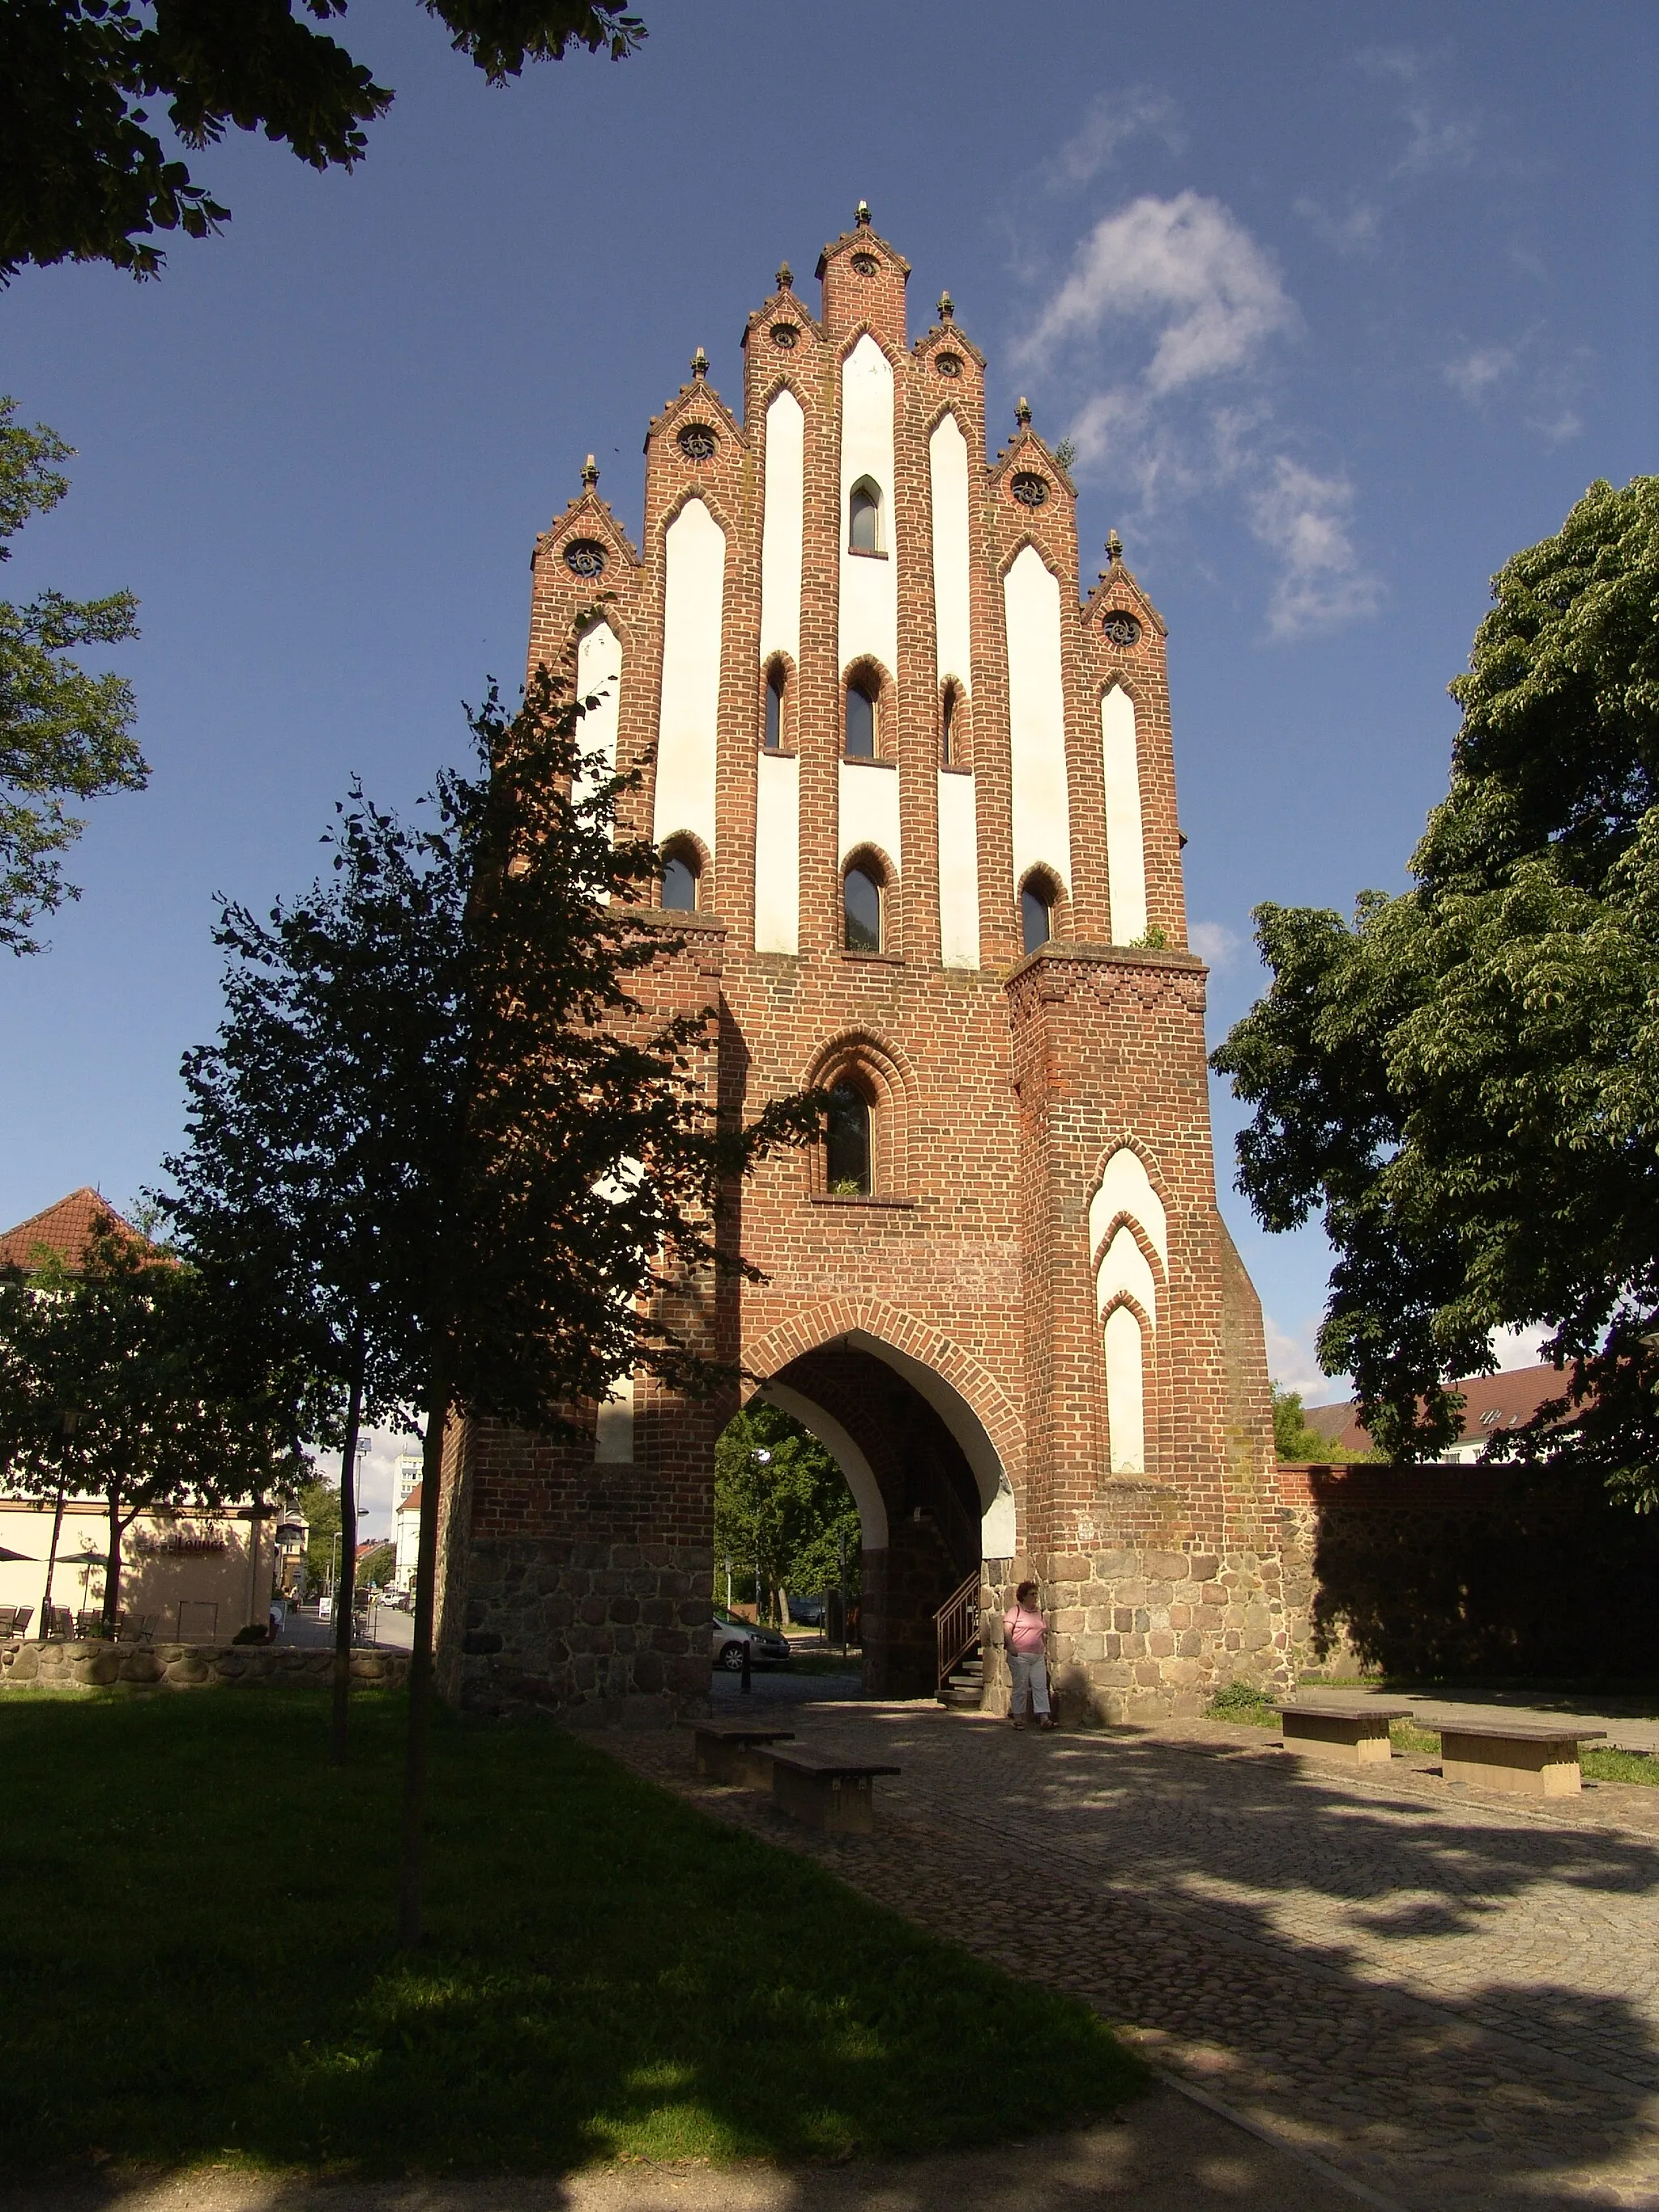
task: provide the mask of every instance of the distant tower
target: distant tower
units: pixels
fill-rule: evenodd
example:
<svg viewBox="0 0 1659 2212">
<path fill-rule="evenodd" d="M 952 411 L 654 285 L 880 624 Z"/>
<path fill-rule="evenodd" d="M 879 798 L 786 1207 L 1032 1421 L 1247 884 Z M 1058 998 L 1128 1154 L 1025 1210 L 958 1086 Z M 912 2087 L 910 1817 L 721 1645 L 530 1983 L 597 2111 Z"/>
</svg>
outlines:
<svg viewBox="0 0 1659 2212">
<path fill-rule="evenodd" d="M 746 326 L 741 421 L 708 384 L 705 356 L 648 430 L 642 553 L 625 538 L 586 465 L 580 495 L 535 546 L 530 662 L 557 663 L 576 611 L 604 590 L 615 600 L 580 646 L 580 683 L 606 697 L 588 728 L 623 765 L 647 764 L 640 819 L 666 855 L 660 902 L 691 945 L 662 987 L 685 1005 L 724 1004 L 720 1084 L 749 1105 L 813 1082 L 836 1092 L 828 1143 L 771 1164 L 742 1197 L 741 1245 L 769 1279 L 719 1293 L 711 1335 L 836 1455 L 860 1508 L 867 1679 L 895 1696 L 935 1689 L 935 1613 L 977 1577 L 994 1602 L 1026 1571 L 1042 1580 L 1064 1710 L 1101 1717 L 1195 1705 L 1221 1676 L 1285 1680 L 1290 1640 L 1275 1551 L 1272 1427 L 1259 1305 L 1216 1208 L 1203 1029 L 1205 968 L 1187 948 L 1163 623 L 1110 541 L 1107 567 L 1079 605 L 1074 489 L 1020 402 L 1012 440 L 988 465 L 982 359 L 943 297 L 935 325 L 908 343 L 905 263 L 860 209 L 820 258 L 821 314 L 807 313 L 787 270 Z M 446 1483 L 441 1661 L 451 1693 L 479 1704 L 702 1694 L 707 1686 L 714 1440 L 733 1408 L 682 1403 L 641 1379 L 595 1413 L 592 1447 L 580 1453 L 488 1427 L 456 1436 Z"/>
</svg>

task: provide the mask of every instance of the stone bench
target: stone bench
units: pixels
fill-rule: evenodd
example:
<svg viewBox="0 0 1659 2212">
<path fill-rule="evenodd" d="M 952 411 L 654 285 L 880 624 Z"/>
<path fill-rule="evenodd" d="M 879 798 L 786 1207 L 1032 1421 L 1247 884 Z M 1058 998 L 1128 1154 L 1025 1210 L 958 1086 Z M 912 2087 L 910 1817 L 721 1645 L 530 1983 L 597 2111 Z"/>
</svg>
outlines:
<svg viewBox="0 0 1659 2212">
<path fill-rule="evenodd" d="M 1490 1790 L 1553 1797 L 1577 1793 L 1582 1785 L 1578 1745 L 1604 1739 L 1606 1731 L 1562 1723 L 1514 1723 L 1481 1720 L 1441 1723 L 1443 1776 L 1446 1781 L 1469 1784 Z"/>
<path fill-rule="evenodd" d="M 766 1754 L 771 1765 L 773 1802 L 782 1813 L 802 1824 L 833 1833 L 868 1834 L 874 1832 L 872 1784 L 875 1777 L 896 1775 L 902 1771 L 896 1765 L 844 1758 L 806 1746 L 775 1748 Z"/>
<path fill-rule="evenodd" d="M 693 1723 L 695 1765 L 698 1775 L 738 1787 L 766 1790 L 772 1785 L 771 1768 L 765 1753 L 767 1747 L 794 1740 L 793 1729 L 738 1721 L 702 1720 Z"/>
<path fill-rule="evenodd" d="M 1410 1706 L 1369 1703 L 1363 1705 L 1299 1700 L 1275 1706 L 1280 1717 L 1285 1748 L 1301 1756 L 1344 1766 L 1361 1768 L 1388 1762 L 1393 1754 L 1389 1729 L 1394 1720 L 1411 1717 Z"/>
</svg>

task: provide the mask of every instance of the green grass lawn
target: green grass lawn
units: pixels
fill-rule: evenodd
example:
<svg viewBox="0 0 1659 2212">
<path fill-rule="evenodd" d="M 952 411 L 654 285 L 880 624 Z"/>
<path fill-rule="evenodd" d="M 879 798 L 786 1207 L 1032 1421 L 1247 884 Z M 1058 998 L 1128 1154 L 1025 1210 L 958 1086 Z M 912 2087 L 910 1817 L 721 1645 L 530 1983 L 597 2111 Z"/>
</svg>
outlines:
<svg viewBox="0 0 1659 2212">
<path fill-rule="evenodd" d="M 1082 2002 L 1009 1978 L 879 1910 L 805 1860 L 717 1823 L 548 1725 L 469 1726 L 441 1714 L 433 1745 L 427 1945 L 410 1966 L 392 1944 L 402 1699 L 355 1697 L 353 1765 L 326 1765 L 325 1700 L 317 1692 L 264 1689 L 76 1698 L 9 1692 L 0 1700 L 0 1756 L 9 1814 L 0 1835 L 0 2004 L 9 2053 L 0 2070 L 0 2170 L 10 2174 L 90 2160 L 149 2169 L 220 2162 L 339 2173 L 558 2171 L 609 2159 L 837 2158 L 983 2142 L 1085 2120 L 1135 2092 L 1143 2073 Z"/>
<path fill-rule="evenodd" d="M 1580 1753 L 1581 1772 L 1585 1779 L 1659 1786 L 1659 1757 L 1587 1746 Z M 1278 1711 L 1247 1685 L 1225 1685 L 1206 1708 L 1207 1717 L 1247 1725 L 1277 1729 L 1279 1725 Z M 1439 1731 L 1401 1719 L 1389 1724 L 1390 1739 L 1395 1752 L 1438 1757 L 1443 1747 Z"/>
</svg>

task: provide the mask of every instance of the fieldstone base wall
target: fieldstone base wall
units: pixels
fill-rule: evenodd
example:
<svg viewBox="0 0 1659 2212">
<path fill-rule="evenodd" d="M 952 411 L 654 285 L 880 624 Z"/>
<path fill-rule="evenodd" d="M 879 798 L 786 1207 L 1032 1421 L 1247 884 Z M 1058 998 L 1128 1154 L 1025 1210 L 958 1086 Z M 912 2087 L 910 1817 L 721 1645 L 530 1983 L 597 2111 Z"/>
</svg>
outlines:
<svg viewBox="0 0 1659 2212">
<path fill-rule="evenodd" d="M 643 1700 L 671 1713 L 702 1709 L 708 1698 L 713 1553 L 628 1543 L 475 1540 L 465 1560 L 465 1580 L 453 1674 L 458 1701 L 465 1707 L 496 1713 L 529 1705 L 570 1711 L 598 1706 L 604 1718 L 627 1700 Z"/>
<path fill-rule="evenodd" d="M 141 1644 L 101 1641 L 12 1641 L 0 1644 L 0 1687 L 103 1688 L 120 1683 L 178 1689 L 264 1684 L 326 1686 L 331 1680 L 332 1651 L 280 1645 Z M 351 1655 L 351 1680 L 356 1686 L 402 1688 L 406 1684 L 410 1662 L 407 1654 L 356 1649 Z"/>
</svg>

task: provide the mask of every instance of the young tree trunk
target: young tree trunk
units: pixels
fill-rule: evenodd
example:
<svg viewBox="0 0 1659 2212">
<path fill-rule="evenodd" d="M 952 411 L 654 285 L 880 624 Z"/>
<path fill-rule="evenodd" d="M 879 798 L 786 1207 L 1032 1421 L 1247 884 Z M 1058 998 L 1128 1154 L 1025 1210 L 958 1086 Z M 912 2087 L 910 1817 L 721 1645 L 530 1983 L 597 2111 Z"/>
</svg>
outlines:
<svg viewBox="0 0 1659 2212">
<path fill-rule="evenodd" d="M 52 1610 L 52 1587 L 64 1509 L 68 1477 L 66 1464 L 58 1492 L 52 1530 L 46 1562 L 46 1571 L 38 1635 L 40 1641 L 46 1640 L 50 1637 Z"/>
<path fill-rule="evenodd" d="M 409 1719 L 401 1827 L 398 1931 L 399 1948 L 412 1952 L 421 1939 L 423 1830 L 428 1749 L 433 1680 L 433 1642 L 437 1540 L 443 1449 L 452 1391 L 452 1348 L 447 1332 L 434 1354 L 426 1398 L 412 1650 L 409 1685 Z"/>
<path fill-rule="evenodd" d="M 350 1386 L 343 1448 L 341 1486 L 341 1567 L 336 1594 L 335 1645 L 332 1671 L 331 1729 L 331 1763 L 338 1766 L 346 1764 L 350 1662 L 356 1582 L 356 1450 L 361 1420 L 363 1384 L 363 1365 L 360 1347 Z"/>
<path fill-rule="evenodd" d="M 107 1561 L 100 1621 L 104 1632 L 112 1638 L 119 1608 L 119 1594 L 122 1539 L 126 1523 L 123 1521 L 120 1511 L 121 1491 L 112 1487 L 106 1494 L 108 1525 Z"/>
</svg>

